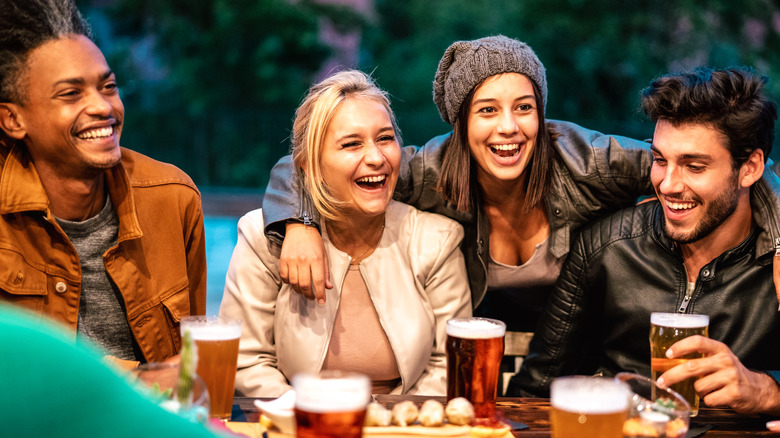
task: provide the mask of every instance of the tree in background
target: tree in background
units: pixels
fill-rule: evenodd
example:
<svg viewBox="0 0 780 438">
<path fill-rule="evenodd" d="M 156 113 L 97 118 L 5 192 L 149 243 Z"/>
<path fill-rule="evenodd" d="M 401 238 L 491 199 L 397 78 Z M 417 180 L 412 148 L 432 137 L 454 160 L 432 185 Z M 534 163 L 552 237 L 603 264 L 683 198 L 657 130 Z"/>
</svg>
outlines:
<svg viewBox="0 0 780 438">
<path fill-rule="evenodd" d="M 645 138 L 652 134 L 652 126 L 637 113 L 639 91 L 660 74 L 707 64 L 717 67 L 748 64 L 770 77 L 770 94 L 780 96 L 780 9 L 770 0 L 682 0 L 675 2 L 602 0 L 376 0 L 368 17 L 332 0 L 81 0 L 82 5 L 113 68 L 117 69 L 130 124 L 122 143 L 162 160 L 173 162 L 191 174 L 199 185 L 220 185 L 264 188 L 271 165 L 288 150 L 288 137 L 294 110 L 330 53 L 317 34 L 322 19 L 346 33 L 359 29 L 363 37 L 356 67 L 373 74 L 380 86 L 389 91 L 407 144 L 420 144 L 450 128 L 441 121 L 432 100 L 432 82 L 440 56 L 452 41 L 502 34 L 530 43 L 547 68 L 549 91 L 547 117 L 573 121 L 601 131 Z M 780 147 L 771 155 L 780 157 Z"/>
<path fill-rule="evenodd" d="M 293 3 L 283 0 L 117 0 L 85 8 L 113 68 L 118 71 L 122 95 L 128 109 L 127 124 L 133 127 L 123 137 L 123 143 L 156 158 L 175 163 L 188 172 L 199 185 L 233 185 L 264 188 L 270 166 L 289 150 L 287 140 L 294 111 L 329 51 L 317 38 L 317 18 L 330 11 L 305 2 Z M 95 22 L 108 24 L 95 27 Z"/>
</svg>

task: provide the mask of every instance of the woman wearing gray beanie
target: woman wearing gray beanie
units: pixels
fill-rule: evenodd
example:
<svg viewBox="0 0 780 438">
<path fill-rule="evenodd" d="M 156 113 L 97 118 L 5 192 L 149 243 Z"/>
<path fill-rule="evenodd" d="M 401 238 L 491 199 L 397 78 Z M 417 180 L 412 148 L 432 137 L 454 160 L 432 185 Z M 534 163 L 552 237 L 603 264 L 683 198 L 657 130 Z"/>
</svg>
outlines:
<svg viewBox="0 0 780 438">
<path fill-rule="evenodd" d="M 462 243 L 476 315 L 492 317 L 506 321 L 508 330 L 532 331 L 568 251 L 573 232 L 587 222 L 635 202 L 638 196 L 652 193 L 649 175 L 652 159 L 647 143 L 623 137 L 607 136 L 567 122 L 545 121 L 544 112 L 547 99 L 547 84 L 544 67 L 530 46 L 502 35 L 453 43 L 444 53 L 435 76 L 432 95 L 443 120 L 453 126 L 453 132 L 432 139 L 422 147 L 406 146 L 403 158 L 408 165 L 399 178 L 395 198 L 423 210 L 436 212 L 460 221 L 466 232 Z M 302 292 L 313 298 L 311 283 L 327 283 L 327 265 L 317 253 L 319 243 L 308 239 L 318 235 L 297 224 L 289 225 L 288 219 L 300 216 L 295 178 L 291 178 L 292 166 L 284 159 L 274 168 L 263 203 L 267 235 L 278 242 L 287 226 L 291 227 L 282 252 L 290 268 L 287 280 L 298 285 Z M 325 295 L 315 286 L 317 299 Z M 307 222 L 316 220 L 310 216 L 301 218 Z"/>
</svg>

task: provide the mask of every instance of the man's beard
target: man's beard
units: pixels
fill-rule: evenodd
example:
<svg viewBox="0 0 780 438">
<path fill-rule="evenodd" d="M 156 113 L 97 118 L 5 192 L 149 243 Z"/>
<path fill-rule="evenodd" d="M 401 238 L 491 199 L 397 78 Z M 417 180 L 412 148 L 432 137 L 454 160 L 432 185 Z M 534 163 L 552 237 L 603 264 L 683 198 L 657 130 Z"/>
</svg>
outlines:
<svg viewBox="0 0 780 438">
<path fill-rule="evenodd" d="M 726 189 L 716 198 L 712 201 L 708 203 L 703 217 L 694 227 L 692 231 L 688 232 L 674 232 L 669 226 L 668 221 L 665 220 L 665 225 L 666 231 L 670 238 L 680 244 L 689 244 L 700 240 L 706 237 L 710 234 L 735 212 L 738 205 L 740 188 L 738 182 L 738 172 L 733 171 L 732 176 L 726 184 Z"/>
</svg>

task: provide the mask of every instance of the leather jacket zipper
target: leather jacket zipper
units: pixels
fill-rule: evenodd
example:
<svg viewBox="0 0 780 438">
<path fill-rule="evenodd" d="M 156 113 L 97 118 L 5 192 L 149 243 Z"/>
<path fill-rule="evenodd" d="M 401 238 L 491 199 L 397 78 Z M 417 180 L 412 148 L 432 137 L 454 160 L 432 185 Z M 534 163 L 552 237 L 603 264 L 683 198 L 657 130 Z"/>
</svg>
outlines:
<svg viewBox="0 0 780 438">
<path fill-rule="evenodd" d="M 687 282 L 686 284 L 684 297 L 678 309 L 678 313 L 686 313 L 688 307 L 696 288 L 698 281 L 691 288 Z M 687 277 L 687 269 L 684 268 L 684 272 L 686 273 L 686 279 Z"/>
<path fill-rule="evenodd" d="M 687 308 L 689 303 L 691 299 L 691 295 L 689 295 L 686 291 L 686 294 L 678 310 L 679 313 L 686 313 Z"/>
</svg>

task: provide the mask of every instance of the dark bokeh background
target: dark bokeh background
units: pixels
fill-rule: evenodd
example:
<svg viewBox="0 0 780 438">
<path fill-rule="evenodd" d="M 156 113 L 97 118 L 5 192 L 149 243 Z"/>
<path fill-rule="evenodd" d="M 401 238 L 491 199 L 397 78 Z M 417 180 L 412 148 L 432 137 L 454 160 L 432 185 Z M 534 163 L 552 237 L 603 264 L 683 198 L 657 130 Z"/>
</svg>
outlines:
<svg viewBox="0 0 780 438">
<path fill-rule="evenodd" d="M 273 163 L 288 151 L 288 137 L 294 110 L 310 84 L 338 67 L 357 67 L 372 74 L 391 95 L 406 144 L 420 144 L 449 129 L 439 117 L 431 98 L 433 76 L 440 57 L 450 42 L 501 33 L 530 43 L 546 66 L 549 85 L 547 117 L 573 121 L 601 131 L 644 138 L 651 136 L 653 127 L 637 112 L 639 91 L 656 75 L 706 64 L 718 67 L 749 64 L 770 77 L 769 89 L 776 99 L 780 94 L 780 8 L 770 0 L 647 1 L 595 0 L 83 0 L 77 2 L 94 27 L 97 40 L 118 76 L 128 116 L 122 144 L 161 160 L 171 162 L 186 170 L 200 187 L 238 187 L 263 190 Z M 777 146 L 772 155 L 776 162 L 780 152 Z"/>
</svg>

